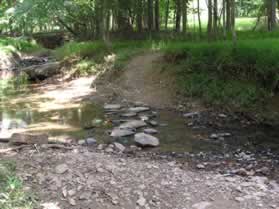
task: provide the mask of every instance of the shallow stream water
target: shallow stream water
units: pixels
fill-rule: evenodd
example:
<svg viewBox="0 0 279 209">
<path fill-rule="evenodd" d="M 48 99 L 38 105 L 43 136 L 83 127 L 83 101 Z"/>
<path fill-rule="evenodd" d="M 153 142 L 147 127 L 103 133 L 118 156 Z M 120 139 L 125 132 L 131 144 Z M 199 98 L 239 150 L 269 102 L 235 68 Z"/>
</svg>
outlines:
<svg viewBox="0 0 279 209">
<path fill-rule="evenodd" d="M 83 101 L 80 97 L 80 91 L 84 91 L 90 93 L 90 81 L 85 80 L 81 80 L 84 85 L 81 90 L 78 89 L 75 82 L 72 86 L 67 84 L 66 87 L 56 86 L 52 86 L 43 90 L 31 87 L 21 88 L 9 95 L 1 96 L 0 113 L 0 138 L 9 138 L 14 133 L 20 132 L 43 133 L 49 134 L 53 140 L 68 141 L 66 140 L 76 141 L 90 137 L 94 137 L 100 142 L 113 140 L 109 136 L 109 132 L 113 127 L 112 123 L 113 119 L 104 114 L 103 106 L 97 104 L 92 100 Z M 225 153 L 234 150 L 241 149 L 270 150 L 279 151 L 279 131 L 274 127 L 262 127 L 254 126 L 247 128 L 241 127 L 239 121 L 209 121 L 213 119 L 206 115 L 200 116 L 198 125 L 188 126 L 189 123 L 197 120 L 187 119 L 177 112 L 168 110 L 155 110 L 159 113 L 156 119 L 160 125 L 156 128 L 160 133 L 156 136 L 160 139 L 161 145 L 159 150 L 165 152 L 217 152 Z M 229 132 L 233 136 L 220 140 L 210 139 L 210 135 L 216 133 L 224 133 Z M 133 144 L 133 140 L 131 137 L 118 140 L 125 144 Z M 221 128 L 217 128 L 209 124 L 216 122 L 222 124 Z M 276 107 L 279 113 L 279 106 L 275 105 L 274 110 Z M 73 100 L 72 101 L 72 96 L 76 96 Z"/>
</svg>

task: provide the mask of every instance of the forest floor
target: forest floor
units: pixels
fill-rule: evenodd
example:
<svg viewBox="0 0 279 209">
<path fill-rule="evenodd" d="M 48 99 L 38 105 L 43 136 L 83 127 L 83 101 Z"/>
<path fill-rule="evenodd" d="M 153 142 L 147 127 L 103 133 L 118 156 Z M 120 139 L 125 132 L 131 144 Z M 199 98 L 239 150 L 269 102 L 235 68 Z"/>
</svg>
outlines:
<svg viewBox="0 0 279 209">
<path fill-rule="evenodd" d="M 90 147 L 73 145 L 70 150 L 52 149 L 42 146 L 28 147 L 17 152 L 11 151 L 0 154 L 1 159 L 12 160 L 16 162 L 18 175 L 23 179 L 27 190 L 33 192 L 38 199 L 38 209 L 138 209 L 142 208 L 181 209 L 279 209 L 278 155 L 271 153 L 254 153 L 250 150 L 246 152 L 242 150 L 232 151 L 230 146 L 221 154 L 217 155 L 201 153 L 196 154 L 186 153 L 178 155 L 137 150 L 134 146 L 126 147 L 127 152 L 115 145 L 101 145 Z M 230 141 L 239 140 L 252 135 L 258 127 L 249 119 L 209 110 L 198 102 L 188 99 L 183 101 L 177 97 L 177 93 L 174 87 L 175 79 L 170 73 L 161 71 L 162 55 L 157 53 L 149 53 L 144 55 L 140 55 L 132 59 L 121 73 L 117 75 L 113 74 L 106 76 L 95 84 L 95 90 L 91 89 L 87 78 L 60 84 L 46 84 L 36 93 L 37 97 L 52 97 L 52 105 L 35 102 L 37 108 L 58 107 L 65 105 L 77 104 L 84 99 L 99 103 L 118 104 L 122 105 L 143 103 L 159 113 L 169 109 L 174 110 L 174 114 L 168 123 L 171 124 L 175 118 L 181 117 L 181 112 L 195 114 L 183 120 L 184 124 L 180 130 L 174 129 L 170 136 L 176 132 L 182 132 L 177 137 L 182 137 L 188 129 L 187 124 L 191 123 L 192 127 L 203 126 L 207 127 L 203 131 L 197 130 L 199 136 L 228 131 L 235 136 Z M 76 88 L 80 83 L 84 84 L 80 91 Z M 222 145 L 224 140 L 218 136 Z M 61 101 L 61 93 L 65 96 Z M 183 158 L 193 159 L 188 161 Z M 215 143 L 213 139 L 209 143 Z M 91 81 L 96 79 L 92 76 Z M 161 123 L 166 121 L 157 121 Z"/>
</svg>

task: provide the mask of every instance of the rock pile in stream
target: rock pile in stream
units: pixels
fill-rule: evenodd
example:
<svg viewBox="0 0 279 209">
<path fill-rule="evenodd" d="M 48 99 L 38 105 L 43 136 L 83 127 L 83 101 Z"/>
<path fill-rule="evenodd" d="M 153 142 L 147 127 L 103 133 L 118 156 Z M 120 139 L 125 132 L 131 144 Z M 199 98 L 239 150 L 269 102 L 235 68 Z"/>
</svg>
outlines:
<svg viewBox="0 0 279 209">
<path fill-rule="evenodd" d="M 106 104 L 104 107 L 107 116 L 113 117 L 112 122 L 115 125 L 111 131 L 110 136 L 114 138 L 114 139 L 118 139 L 123 137 L 134 136 L 134 141 L 138 146 L 143 147 L 155 147 L 159 146 L 159 139 L 153 135 L 159 132 L 155 129 L 150 127 L 155 127 L 159 125 L 154 119 L 158 114 L 150 109 L 152 108 L 142 105 L 142 106 L 123 107 L 119 104 Z"/>
</svg>

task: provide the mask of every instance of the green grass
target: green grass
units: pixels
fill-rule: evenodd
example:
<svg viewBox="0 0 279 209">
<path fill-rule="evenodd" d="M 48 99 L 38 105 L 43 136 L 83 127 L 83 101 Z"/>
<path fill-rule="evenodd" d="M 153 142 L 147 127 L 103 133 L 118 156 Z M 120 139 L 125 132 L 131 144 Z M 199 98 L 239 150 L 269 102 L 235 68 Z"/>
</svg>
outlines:
<svg viewBox="0 0 279 209">
<path fill-rule="evenodd" d="M 33 197 L 25 191 L 21 180 L 17 177 L 16 178 L 15 170 L 15 166 L 14 162 L 1 160 L 0 163 L 0 208 L 3 209 L 30 209 L 34 208 L 34 204 L 35 202 Z"/>
<path fill-rule="evenodd" d="M 32 41 L 28 41 L 22 38 L 6 38 L 2 37 L 1 39 L 0 37 L 0 50 L 7 52 L 7 53 L 12 52 L 24 52 L 26 53 L 35 51 L 40 49 L 40 46 L 35 43 L 37 42 Z"/>
<path fill-rule="evenodd" d="M 108 47 L 101 42 L 85 42 L 79 43 L 75 42 L 67 44 L 61 48 L 57 49 L 55 53 L 61 59 L 68 58 L 72 56 L 80 56 L 81 60 L 76 66 L 82 75 L 87 75 L 98 71 L 97 65 L 104 62 L 104 56 L 114 54 L 116 58 L 113 68 L 122 69 L 127 61 L 137 54 L 152 50 L 160 51 L 166 54 L 167 59 L 171 64 L 170 69 L 176 69 L 179 88 L 181 92 L 185 93 L 189 96 L 194 96 L 202 98 L 208 103 L 221 105 L 225 104 L 236 107 L 249 107 L 258 105 L 264 103 L 264 100 L 274 94 L 279 87 L 279 39 L 268 37 L 279 33 L 276 31 L 261 39 L 256 38 L 267 33 L 258 32 L 254 34 L 246 32 L 246 35 L 254 35 L 255 39 L 246 40 L 243 33 L 243 39 L 238 40 L 237 45 L 234 47 L 231 41 L 205 42 L 169 41 L 115 41 Z"/>
<path fill-rule="evenodd" d="M 217 42 L 209 43 L 205 42 L 201 43 L 188 43 L 178 42 L 162 43 L 160 47 L 166 53 L 168 58 L 174 62 L 178 67 L 177 73 L 180 89 L 188 95 L 202 98 L 207 102 L 215 104 L 226 104 L 238 107 L 249 107 L 263 103 L 266 98 L 274 94 L 279 87 L 279 39 L 265 39 L 261 40 L 240 40 L 235 47 L 228 41 Z"/>
</svg>

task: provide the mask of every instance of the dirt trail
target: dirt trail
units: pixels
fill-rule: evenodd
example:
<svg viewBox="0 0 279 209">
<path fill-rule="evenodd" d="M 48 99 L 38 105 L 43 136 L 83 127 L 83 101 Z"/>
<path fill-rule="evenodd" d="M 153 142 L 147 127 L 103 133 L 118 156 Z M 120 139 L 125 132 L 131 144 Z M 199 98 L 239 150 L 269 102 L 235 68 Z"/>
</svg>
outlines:
<svg viewBox="0 0 279 209">
<path fill-rule="evenodd" d="M 279 209 L 279 184 L 265 177 L 253 176 L 223 175 L 217 172 L 206 171 L 200 166 L 200 170 L 191 170 L 187 164 L 180 163 L 173 158 L 154 160 L 152 157 L 143 153 L 138 156 L 130 155 L 131 152 L 137 152 L 137 148 L 127 148 L 129 152 L 123 152 L 115 145 L 101 145 L 97 147 L 75 146 L 69 151 L 46 149 L 39 146 L 27 148 L 19 152 L 13 152 L 0 155 L 1 158 L 16 160 L 18 173 L 24 181 L 26 186 L 39 196 L 39 209 L 175 209 Z M 102 96 L 110 102 L 108 96 L 114 90 L 114 99 L 143 102 L 156 108 L 172 107 L 175 103 L 175 90 L 171 87 L 174 81 L 170 75 L 166 73 L 160 74 L 160 66 L 161 54 L 147 54 L 136 57 L 130 62 L 121 76 L 112 82 L 103 86 L 97 86 L 97 96 Z M 168 78 L 172 83 L 164 83 Z"/>
<path fill-rule="evenodd" d="M 175 80 L 174 76 L 171 75 L 171 73 L 162 71 L 162 67 L 161 62 L 163 62 L 163 55 L 159 53 L 149 53 L 137 56 L 130 61 L 123 71 L 119 78 L 112 78 L 113 81 L 107 84 L 105 88 L 108 92 L 114 91 L 117 96 L 116 97 L 128 100 L 130 102 L 142 102 L 150 106 L 157 108 L 173 107 L 176 103 Z M 105 87 L 101 86 L 101 91 Z"/>
</svg>

